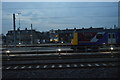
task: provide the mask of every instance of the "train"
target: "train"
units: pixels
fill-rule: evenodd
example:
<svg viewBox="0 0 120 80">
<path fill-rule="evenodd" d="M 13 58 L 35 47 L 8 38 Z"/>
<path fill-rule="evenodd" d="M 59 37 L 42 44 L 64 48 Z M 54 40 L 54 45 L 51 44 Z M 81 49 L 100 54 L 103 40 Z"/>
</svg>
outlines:
<svg viewBox="0 0 120 80">
<path fill-rule="evenodd" d="M 82 29 L 78 31 L 74 31 L 73 36 L 73 38 L 71 42 L 72 46 L 71 48 L 75 50 L 79 50 L 82 49 L 80 50 L 89 49 L 87 48 L 91 49 L 98 50 L 100 46 L 101 47 L 107 47 L 114 46 L 119 47 L 120 45 L 120 31 L 119 27 L 118 29 L 111 29 L 97 28 L 91 28 L 87 29 Z"/>
</svg>

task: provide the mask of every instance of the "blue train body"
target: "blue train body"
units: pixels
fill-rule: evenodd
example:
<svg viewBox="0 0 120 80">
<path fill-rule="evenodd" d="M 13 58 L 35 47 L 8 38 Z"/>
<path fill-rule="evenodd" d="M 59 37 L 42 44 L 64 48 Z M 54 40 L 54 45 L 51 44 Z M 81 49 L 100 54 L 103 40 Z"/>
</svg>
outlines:
<svg viewBox="0 0 120 80">
<path fill-rule="evenodd" d="M 91 29 L 87 30 L 77 31 L 74 33 L 74 36 L 72 40 L 72 45 L 79 47 L 88 46 L 92 46 L 90 47 L 97 46 L 101 46 L 105 45 L 108 46 L 112 45 L 116 46 L 120 46 L 120 29 L 102 29 L 98 30 L 100 29 L 96 30 Z"/>
</svg>

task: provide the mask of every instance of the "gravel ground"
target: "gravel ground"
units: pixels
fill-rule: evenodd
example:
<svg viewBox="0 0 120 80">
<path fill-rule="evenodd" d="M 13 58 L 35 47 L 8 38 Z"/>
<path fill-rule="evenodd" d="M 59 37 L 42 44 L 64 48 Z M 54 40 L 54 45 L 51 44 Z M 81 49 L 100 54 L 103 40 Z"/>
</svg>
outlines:
<svg viewBox="0 0 120 80">
<path fill-rule="evenodd" d="M 118 70 L 118 68 L 93 68 L 85 69 L 81 68 L 83 69 L 79 68 L 81 69 L 75 68 L 77 69 L 58 69 L 42 70 L 38 69 L 40 70 L 23 70 L 19 71 L 21 70 L 17 71 L 18 70 L 14 71 L 3 71 L 2 74 L 3 79 L 6 78 L 118 78 L 118 73 L 119 75 Z"/>
</svg>

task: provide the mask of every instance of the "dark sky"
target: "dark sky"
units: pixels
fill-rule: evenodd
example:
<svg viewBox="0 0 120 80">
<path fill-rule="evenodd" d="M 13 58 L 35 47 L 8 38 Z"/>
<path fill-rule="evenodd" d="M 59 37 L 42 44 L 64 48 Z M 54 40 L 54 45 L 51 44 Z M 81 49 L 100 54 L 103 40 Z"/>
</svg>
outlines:
<svg viewBox="0 0 120 80">
<path fill-rule="evenodd" d="M 88 28 L 92 26 L 93 27 L 103 27 L 110 28 L 114 26 L 112 25 L 118 25 L 118 3 L 116 2 L 3 2 L 2 5 L 2 23 L 3 33 L 6 34 L 8 30 L 12 30 L 13 29 L 12 18 L 12 14 L 15 13 L 16 13 L 16 27 L 21 29 L 25 29 L 27 27 L 29 30 L 31 22 L 33 24 L 33 28 L 37 30 L 38 31 L 47 31 L 53 29 L 58 29 L 75 28 L 81 28 L 83 27 Z M 20 21 L 20 27 L 19 25 L 19 19 Z M 17 13 L 22 13 L 18 15 Z"/>
</svg>

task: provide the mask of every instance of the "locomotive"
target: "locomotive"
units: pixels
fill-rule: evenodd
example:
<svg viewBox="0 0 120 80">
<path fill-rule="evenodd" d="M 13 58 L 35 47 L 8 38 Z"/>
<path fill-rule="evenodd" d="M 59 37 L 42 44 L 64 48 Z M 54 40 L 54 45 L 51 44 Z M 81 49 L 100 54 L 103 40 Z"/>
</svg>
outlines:
<svg viewBox="0 0 120 80">
<path fill-rule="evenodd" d="M 73 36 L 73 38 L 71 42 L 72 46 L 71 48 L 75 50 L 76 48 L 77 50 L 80 49 L 78 50 L 82 49 L 80 50 L 89 49 L 87 48 L 97 50 L 101 47 L 115 46 L 118 47 L 120 46 L 120 29 L 111 29 L 97 28 L 90 28 L 88 29 L 82 29 L 78 31 L 74 31 Z"/>
</svg>

